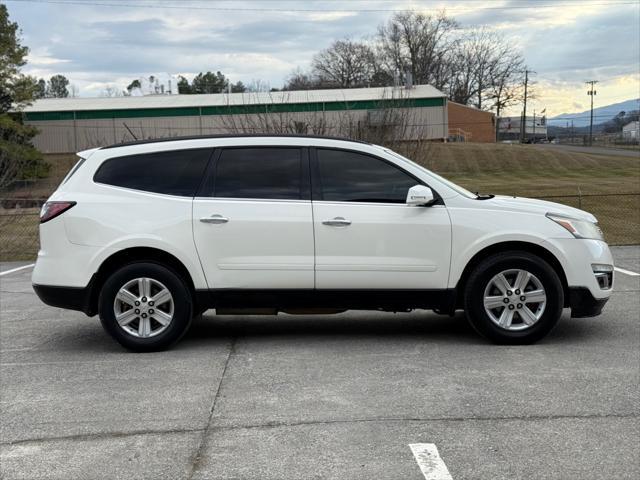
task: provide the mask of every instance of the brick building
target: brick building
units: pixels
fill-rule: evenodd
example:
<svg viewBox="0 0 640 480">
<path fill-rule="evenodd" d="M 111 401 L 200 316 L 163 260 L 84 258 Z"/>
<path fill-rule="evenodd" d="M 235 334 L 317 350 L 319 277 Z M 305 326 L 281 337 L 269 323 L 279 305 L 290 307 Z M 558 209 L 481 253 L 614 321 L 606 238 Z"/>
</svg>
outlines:
<svg viewBox="0 0 640 480">
<path fill-rule="evenodd" d="M 492 143 L 496 141 L 496 121 L 493 113 L 483 111 L 474 107 L 463 105 L 448 100 L 447 105 L 449 137 L 450 141 L 465 141 L 485 143 Z"/>
</svg>

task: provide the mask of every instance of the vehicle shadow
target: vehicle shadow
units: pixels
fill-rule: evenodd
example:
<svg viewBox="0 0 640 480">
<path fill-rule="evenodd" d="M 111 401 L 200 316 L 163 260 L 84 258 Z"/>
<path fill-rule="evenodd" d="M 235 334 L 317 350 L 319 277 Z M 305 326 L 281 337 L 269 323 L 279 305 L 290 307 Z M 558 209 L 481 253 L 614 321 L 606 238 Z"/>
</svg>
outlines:
<svg viewBox="0 0 640 480">
<path fill-rule="evenodd" d="M 453 317 L 422 311 L 408 313 L 364 312 L 358 311 L 332 315 L 289 315 L 285 314 L 261 316 L 246 316 L 242 315 L 232 316 L 217 316 L 211 311 L 206 313 L 200 318 L 195 319 L 190 330 L 181 343 L 187 344 L 211 338 L 228 337 L 277 337 L 295 336 L 297 341 L 302 337 L 308 338 L 329 337 L 349 337 L 361 339 L 373 337 L 391 336 L 400 337 L 424 337 L 434 342 L 476 343 L 484 341 L 470 327 L 461 313 Z"/>
<path fill-rule="evenodd" d="M 458 312 L 454 317 L 439 315 L 426 311 L 415 311 L 410 313 L 360 312 L 355 311 L 334 315 L 292 315 L 280 314 L 276 316 L 215 315 L 213 310 L 195 319 L 190 329 L 182 340 L 171 349 L 183 352 L 195 349 L 207 349 L 231 338 L 249 339 L 253 338 L 270 339 L 277 338 L 294 343 L 323 339 L 332 340 L 341 339 L 357 341 L 375 340 L 385 337 L 396 339 L 418 339 L 433 345 L 493 345 L 475 332 L 467 322 L 462 312 Z M 83 317 L 79 317 L 59 328 L 56 333 L 40 344 L 40 348 L 51 349 L 62 355 L 71 353 L 114 354 L 126 352 L 102 330 L 99 322 L 88 321 Z M 599 318 L 587 319 L 572 319 L 565 313 L 557 326 L 547 337 L 540 341 L 537 345 L 569 345 L 579 343 L 585 347 L 592 342 L 602 342 L 616 336 L 608 323 Z"/>
<path fill-rule="evenodd" d="M 487 340 L 476 333 L 466 320 L 462 312 L 457 312 L 455 316 L 439 315 L 426 311 L 416 311 L 409 313 L 363 312 L 351 312 L 333 315 L 286 315 L 286 314 L 259 316 L 227 315 L 218 317 L 213 311 L 209 311 L 199 318 L 195 319 L 190 329 L 181 342 L 185 346 L 214 338 L 227 337 L 295 337 L 297 342 L 300 338 L 337 337 L 360 339 L 385 336 L 394 337 L 421 337 L 430 343 L 491 344 Z M 579 341 L 587 341 L 591 338 L 601 339 L 608 336 L 605 323 L 589 319 L 571 319 L 566 312 L 555 328 L 540 344 L 567 344 Z"/>
</svg>

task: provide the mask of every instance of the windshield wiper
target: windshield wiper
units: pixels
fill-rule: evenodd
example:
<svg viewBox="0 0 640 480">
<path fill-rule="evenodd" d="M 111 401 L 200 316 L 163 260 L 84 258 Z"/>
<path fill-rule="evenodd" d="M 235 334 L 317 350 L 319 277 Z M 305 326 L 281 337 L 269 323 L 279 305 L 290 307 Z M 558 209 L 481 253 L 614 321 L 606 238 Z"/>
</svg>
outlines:
<svg viewBox="0 0 640 480">
<path fill-rule="evenodd" d="M 481 194 L 477 192 L 475 192 L 476 198 L 478 200 L 486 200 L 491 199 L 495 197 L 495 195 L 491 194 Z"/>
</svg>

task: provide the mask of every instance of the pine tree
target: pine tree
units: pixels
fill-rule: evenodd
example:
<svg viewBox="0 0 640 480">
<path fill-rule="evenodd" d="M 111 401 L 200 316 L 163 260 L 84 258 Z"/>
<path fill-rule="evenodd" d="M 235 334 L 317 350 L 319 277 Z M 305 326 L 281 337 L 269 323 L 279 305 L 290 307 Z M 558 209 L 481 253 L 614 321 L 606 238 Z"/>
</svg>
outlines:
<svg viewBox="0 0 640 480">
<path fill-rule="evenodd" d="M 32 140 L 38 131 L 34 128 L 23 124 L 21 110 L 33 100 L 38 91 L 38 84 L 35 78 L 22 74 L 19 69 L 25 65 L 28 48 L 20 43 L 20 32 L 16 23 L 10 21 L 6 5 L 0 4 L 0 188 L 4 188 L 16 180 L 47 175 L 49 166 L 44 162 L 41 155 L 32 144 Z"/>
</svg>

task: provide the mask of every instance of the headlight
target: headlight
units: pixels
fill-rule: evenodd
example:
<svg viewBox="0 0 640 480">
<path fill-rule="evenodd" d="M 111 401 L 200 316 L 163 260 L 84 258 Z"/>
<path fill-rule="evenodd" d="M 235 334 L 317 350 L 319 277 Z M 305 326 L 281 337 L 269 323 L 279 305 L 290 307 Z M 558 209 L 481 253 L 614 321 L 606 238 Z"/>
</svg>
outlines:
<svg viewBox="0 0 640 480">
<path fill-rule="evenodd" d="M 582 220 L 560 215 L 559 214 L 547 213 L 546 217 L 563 227 L 577 238 L 603 240 L 603 233 L 597 224 L 586 220 Z"/>
</svg>

